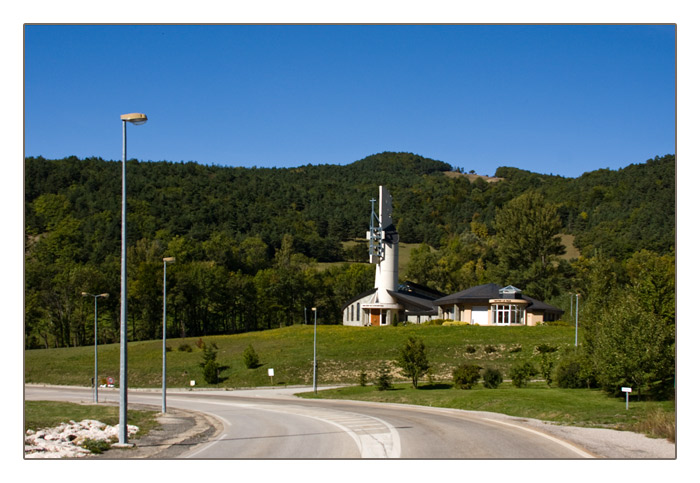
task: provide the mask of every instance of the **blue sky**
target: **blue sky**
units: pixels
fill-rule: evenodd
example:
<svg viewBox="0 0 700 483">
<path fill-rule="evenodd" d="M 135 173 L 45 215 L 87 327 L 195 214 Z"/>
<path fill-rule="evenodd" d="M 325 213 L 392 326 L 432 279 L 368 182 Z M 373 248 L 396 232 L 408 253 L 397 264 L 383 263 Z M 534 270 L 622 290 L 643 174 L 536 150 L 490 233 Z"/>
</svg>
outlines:
<svg viewBox="0 0 700 483">
<path fill-rule="evenodd" d="M 676 103 L 675 27 L 671 25 L 260 25 L 26 25 L 24 59 L 25 155 L 59 158 L 71 155 L 121 160 L 121 113 L 145 112 L 150 122 L 128 130 L 128 156 L 142 160 L 190 161 L 227 166 L 289 167 L 310 164 L 346 164 L 381 151 L 409 151 L 482 174 L 493 174 L 498 166 L 513 166 L 537 172 L 574 176 L 600 168 L 620 168 L 659 155 L 675 153 Z"/>
</svg>

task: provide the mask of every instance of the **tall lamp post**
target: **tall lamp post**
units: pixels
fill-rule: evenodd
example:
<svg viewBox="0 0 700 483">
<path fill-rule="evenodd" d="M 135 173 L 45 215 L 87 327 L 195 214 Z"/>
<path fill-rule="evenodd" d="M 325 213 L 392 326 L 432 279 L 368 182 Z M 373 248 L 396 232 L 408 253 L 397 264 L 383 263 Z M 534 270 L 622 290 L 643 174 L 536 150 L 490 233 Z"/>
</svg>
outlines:
<svg viewBox="0 0 700 483">
<path fill-rule="evenodd" d="M 88 292 L 83 292 L 80 294 L 84 297 L 90 296 L 94 298 L 94 377 L 93 381 L 94 391 L 94 402 L 97 403 L 98 401 L 98 369 L 97 346 L 97 298 L 109 298 L 109 293 L 97 294 L 98 295 L 87 293 Z"/>
<path fill-rule="evenodd" d="M 578 320 L 579 302 L 579 298 L 580 294 L 576 293 L 576 308 L 575 329 L 575 347 L 577 347 L 578 343 Z"/>
<path fill-rule="evenodd" d="M 162 353 L 162 413 L 166 413 L 166 293 L 167 295 L 166 286 L 167 263 L 175 262 L 175 257 L 167 257 L 163 259 L 164 270 L 163 275 L 163 330 Z"/>
<path fill-rule="evenodd" d="M 316 338 L 317 316 L 317 308 L 315 307 L 310 308 L 314 313 L 314 340 L 313 363 L 313 389 L 314 393 L 317 393 L 317 370 L 316 347 Z"/>
<path fill-rule="evenodd" d="M 119 413 L 119 445 L 128 445 L 127 416 L 127 269 L 127 230 L 126 207 L 126 172 L 127 150 L 127 122 L 136 125 L 144 124 L 147 120 L 147 115 L 140 113 L 129 113 L 120 116 L 123 127 L 122 176 L 122 234 L 121 245 L 121 302 L 120 325 L 120 378 L 119 382 L 120 390 Z"/>
</svg>

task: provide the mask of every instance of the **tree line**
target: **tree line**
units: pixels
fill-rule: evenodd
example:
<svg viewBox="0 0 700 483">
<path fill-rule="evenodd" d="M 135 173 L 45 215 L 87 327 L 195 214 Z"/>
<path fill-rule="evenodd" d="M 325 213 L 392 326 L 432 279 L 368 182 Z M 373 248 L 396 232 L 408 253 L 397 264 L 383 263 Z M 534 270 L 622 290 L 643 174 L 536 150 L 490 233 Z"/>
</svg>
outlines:
<svg viewBox="0 0 700 483">
<path fill-rule="evenodd" d="M 319 323 L 339 323 L 343 303 L 373 286 L 373 265 L 337 263 L 328 268 L 320 262 L 362 261 L 361 252 L 343 249 L 341 242 L 364 236 L 369 219 L 369 200 L 376 196 L 379 183 L 390 187 L 394 201 L 394 215 L 402 241 L 422 244 L 411 256 L 406 278 L 448 293 L 480 283 L 492 282 L 515 285 L 534 297 L 568 309 L 570 292 L 591 293 L 591 267 L 603 261 L 622 267 L 644 255 L 675 266 L 675 156 L 669 155 L 616 171 L 599 170 L 574 179 L 532 173 L 514 168 L 499 168 L 495 174 L 504 180 L 492 183 L 458 174 L 446 163 L 407 153 L 380 153 L 346 166 L 320 165 L 286 169 L 236 168 L 165 162 L 128 161 L 128 278 L 129 328 L 131 340 L 157 339 L 162 321 L 162 257 L 176 257 L 176 263 L 168 266 L 168 336 L 193 336 L 261 330 L 304 321 L 311 307 L 318 307 Z M 120 163 L 93 158 L 79 159 L 72 157 L 59 160 L 25 159 L 25 330 L 27 347 L 59 347 L 89 344 L 93 339 L 91 299 L 80 298 L 80 292 L 113 294 L 109 299 L 98 301 L 98 338 L 101 343 L 118 341 L 120 250 Z M 582 256 L 573 261 L 562 260 L 561 232 L 573 234 Z M 621 267 L 614 283 L 616 289 L 636 282 Z"/>
</svg>

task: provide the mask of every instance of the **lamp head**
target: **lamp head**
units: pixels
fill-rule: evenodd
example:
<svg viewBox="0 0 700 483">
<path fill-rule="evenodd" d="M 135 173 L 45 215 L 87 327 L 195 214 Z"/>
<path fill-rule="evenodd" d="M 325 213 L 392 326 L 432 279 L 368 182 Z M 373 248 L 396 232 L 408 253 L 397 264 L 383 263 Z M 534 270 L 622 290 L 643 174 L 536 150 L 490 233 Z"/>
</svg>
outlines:
<svg viewBox="0 0 700 483">
<path fill-rule="evenodd" d="M 146 115 L 142 113 L 130 113 L 128 114 L 124 114 L 120 116 L 122 121 L 129 122 L 133 124 L 138 125 L 146 123 L 148 119 Z"/>
<path fill-rule="evenodd" d="M 171 263 L 176 261 L 176 258 L 174 257 L 166 257 L 162 260 L 166 263 Z"/>
</svg>

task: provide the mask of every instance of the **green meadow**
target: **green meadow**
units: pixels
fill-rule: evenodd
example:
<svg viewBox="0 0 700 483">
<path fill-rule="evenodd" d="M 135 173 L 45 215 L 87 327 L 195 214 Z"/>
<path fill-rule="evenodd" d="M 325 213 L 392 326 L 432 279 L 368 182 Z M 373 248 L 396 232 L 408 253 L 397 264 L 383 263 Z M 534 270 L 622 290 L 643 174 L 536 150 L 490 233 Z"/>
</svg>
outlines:
<svg viewBox="0 0 700 483">
<path fill-rule="evenodd" d="M 317 332 L 318 384 L 356 384 L 363 370 L 372 379 L 378 366 L 395 360 L 400 348 L 411 335 L 419 337 L 425 342 L 432 367 L 430 377 L 433 381 L 450 380 L 452 371 L 459 364 L 469 362 L 498 368 L 506 372 L 512 363 L 524 360 L 537 361 L 535 346 L 545 343 L 563 348 L 574 344 L 574 331 L 573 327 L 505 327 L 445 326 L 352 327 L 318 325 Z M 231 388 L 271 385 L 298 385 L 312 383 L 314 325 L 297 325 L 266 331 L 196 338 L 171 339 L 167 341 L 167 387 L 188 387 L 193 379 L 197 386 Z M 84 347 L 25 350 L 25 383 L 89 386 L 94 372 L 93 346 Z M 161 387 L 162 340 L 131 342 L 128 346 L 129 387 Z M 119 344 L 98 345 L 98 379 L 113 378 L 118 386 L 119 370 Z M 205 343 L 217 345 L 217 361 L 221 366 L 218 384 L 206 385 L 200 365 L 203 351 L 200 346 Z M 249 369 L 243 364 L 242 353 L 250 344 L 258 354 L 261 362 L 257 368 Z M 274 368 L 275 374 L 273 381 L 268 376 L 268 368 Z M 394 371 L 394 377 L 401 380 L 398 371 Z"/>
</svg>

